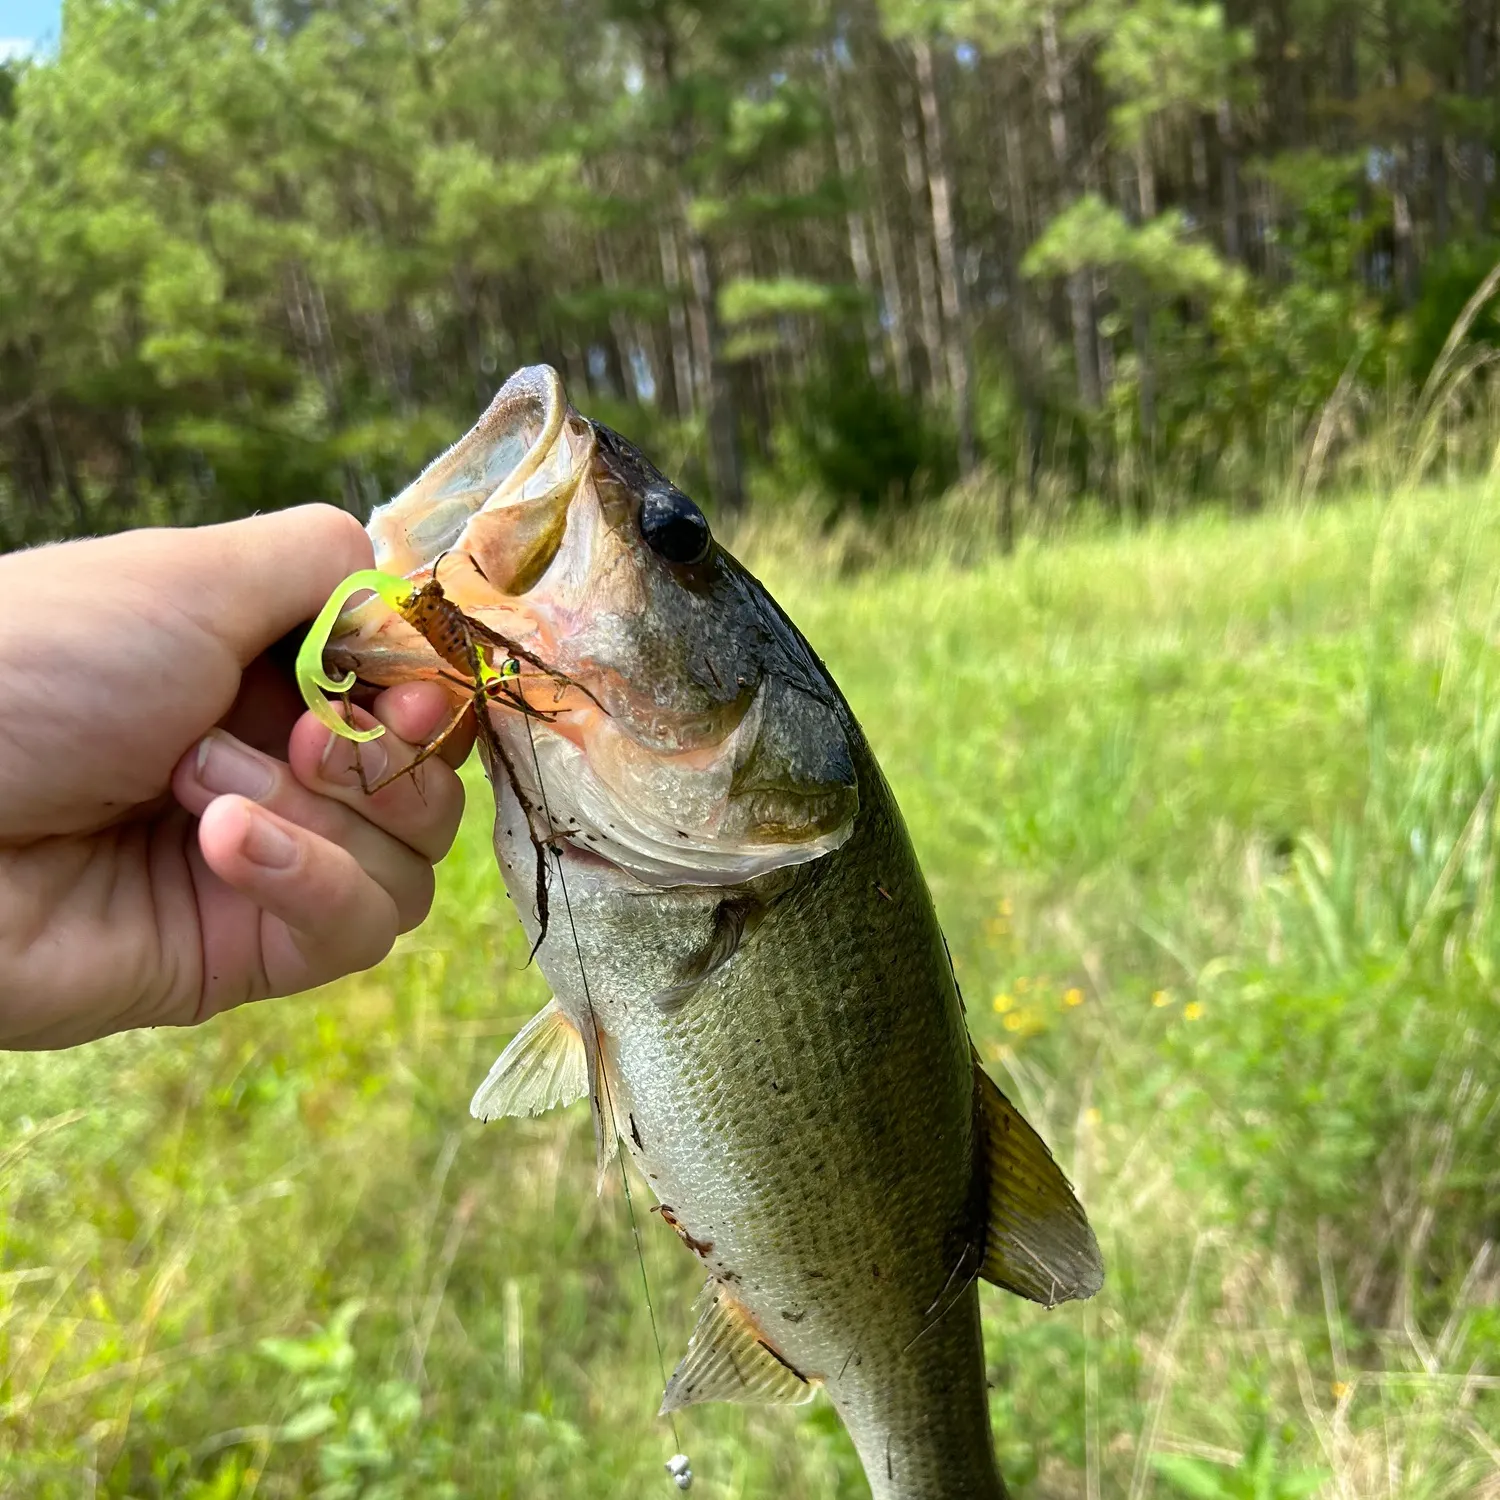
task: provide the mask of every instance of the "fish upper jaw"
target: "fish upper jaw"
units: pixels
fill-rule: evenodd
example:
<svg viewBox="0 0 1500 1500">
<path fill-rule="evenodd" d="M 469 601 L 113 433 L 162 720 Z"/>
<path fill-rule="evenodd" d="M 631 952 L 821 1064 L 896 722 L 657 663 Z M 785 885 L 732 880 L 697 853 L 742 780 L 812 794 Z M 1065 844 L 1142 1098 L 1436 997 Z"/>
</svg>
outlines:
<svg viewBox="0 0 1500 1500">
<path fill-rule="evenodd" d="M 540 539 L 555 539 L 571 495 L 574 448 L 561 440 L 570 411 L 558 374 L 546 365 L 519 370 L 509 378 L 471 431 L 427 466 L 411 485 L 372 515 L 368 528 L 379 569 L 419 582 L 426 580 L 441 557 L 456 548 L 475 551 L 474 526 L 482 515 L 506 512 L 504 520 L 481 527 L 493 573 L 487 572 L 492 588 L 508 588 L 534 559 L 529 548 Z M 497 567 L 496 546 L 503 536 L 524 546 L 505 568 Z"/>
</svg>

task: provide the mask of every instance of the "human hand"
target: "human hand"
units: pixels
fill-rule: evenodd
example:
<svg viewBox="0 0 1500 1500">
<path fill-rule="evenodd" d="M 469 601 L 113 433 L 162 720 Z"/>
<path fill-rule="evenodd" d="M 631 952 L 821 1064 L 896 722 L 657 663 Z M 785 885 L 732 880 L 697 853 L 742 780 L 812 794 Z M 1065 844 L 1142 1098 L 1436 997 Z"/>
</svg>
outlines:
<svg viewBox="0 0 1500 1500">
<path fill-rule="evenodd" d="M 70 1045 L 130 1027 L 196 1023 L 243 1002 L 301 991 L 376 963 L 430 908 L 434 864 L 451 845 L 463 807 L 459 777 L 438 757 L 368 798 L 357 781 L 356 749 L 370 781 L 409 762 L 453 710 L 449 696 L 432 682 L 389 689 L 355 717 L 363 727 L 385 723 L 387 734 L 360 747 L 337 739 L 302 709 L 294 688 L 262 653 L 317 610 L 344 576 L 372 564 L 371 544 L 353 517 L 325 505 L 194 530 L 147 530 L 0 557 L 0 1026 L 0 1046 L 38 1048 Z M 456 764 L 469 747 L 455 735 L 442 754 Z"/>
</svg>

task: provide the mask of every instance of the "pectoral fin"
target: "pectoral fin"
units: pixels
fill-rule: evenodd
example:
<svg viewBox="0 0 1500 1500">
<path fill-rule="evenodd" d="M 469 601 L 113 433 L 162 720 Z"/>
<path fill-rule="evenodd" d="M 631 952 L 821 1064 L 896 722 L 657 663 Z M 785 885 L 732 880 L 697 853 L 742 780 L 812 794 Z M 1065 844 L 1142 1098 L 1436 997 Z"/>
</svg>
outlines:
<svg viewBox="0 0 1500 1500">
<path fill-rule="evenodd" d="M 589 1071 L 583 1039 L 576 1028 L 563 1016 L 554 998 L 530 1020 L 503 1051 L 471 1102 L 471 1115 L 485 1122 L 503 1116 L 535 1115 L 582 1097 L 588 1089 Z"/>
<path fill-rule="evenodd" d="M 705 1288 L 705 1305 L 691 1337 L 687 1351 L 667 1385 L 659 1415 L 693 1404 L 711 1401 L 797 1404 L 811 1399 L 815 1388 L 777 1354 L 762 1337 L 747 1312 L 721 1285 L 711 1280 Z"/>
<path fill-rule="evenodd" d="M 985 1244 L 980 1276 L 1017 1294 L 1046 1305 L 1093 1296 L 1103 1284 L 1104 1268 L 1097 1240 L 1072 1189 L 1042 1140 L 983 1070 L 975 1058 L 977 1096 L 976 1169 L 985 1176 Z"/>
</svg>

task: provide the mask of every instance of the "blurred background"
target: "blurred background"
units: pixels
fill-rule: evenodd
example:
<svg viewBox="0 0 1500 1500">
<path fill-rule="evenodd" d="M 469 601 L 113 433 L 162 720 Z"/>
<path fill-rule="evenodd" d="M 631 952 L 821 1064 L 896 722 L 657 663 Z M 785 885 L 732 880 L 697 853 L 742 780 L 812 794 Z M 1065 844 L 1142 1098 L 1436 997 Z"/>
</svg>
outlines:
<svg viewBox="0 0 1500 1500">
<path fill-rule="evenodd" d="M 318 495 L 364 511 L 470 422 L 511 368 L 544 359 L 560 368 L 576 400 L 638 436 L 723 511 L 800 496 L 821 512 L 901 508 L 974 487 L 1003 544 L 1017 527 L 1089 504 L 1136 517 L 1216 499 L 1253 508 L 1289 481 L 1312 491 L 1338 482 L 1417 400 L 1457 316 L 1495 261 L 1496 9 L 1488 0 L 1237 0 L 1228 6 L 1176 0 L 890 0 L 883 2 L 576 0 L 547 5 L 421 0 L 8 4 L 0 94 L 0 541 L 16 542 L 156 520 L 208 520 Z M 1462 359 L 1488 360 L 1500 328 L 1488 306 L 1466 325 Z"/>
<path fill-rule="evenodd" d="M 1013 1491 L 1036 1500 L 1496 1500 L 1500 1495 L 1500 959 L 1495 804 L 1500 765 L 1500 354 L 1496 0 L 869 0 L 559 0 L 555 5 L 448 0 L 0 0 L 0 546 L 326 499 L 363 514 L 463 432 L 514 366 L 553 362 L 579 408 L 618 427 L 696 494 L 829 660 L 893 780 L 933 887 L 984 1059 L 1066 1164 L 1099 1231 L 1111 1277 L 1095 1302 L 1049 1312 L 984 1291 L 996 1444 Z M 495 1055 L 546 995 L 498 884 L 480 781 L 431 919 L 373 973 L 186 1034 L 125 1036 L 60 1056 L 0 1056 L 0 1493 L 217 1500 L 663 1496 L 670 1437 L 653 1418 L 662 1384 L 618 1186 L 595 1199 L 587 1111 L 478 1128 L 465 1105 Z M 859 1497 L 858 1464 L 829 1408 L 695 1408 L 681 1427 L 704 1496 Z M 669 1369 L 686 1343 L 696 1272 L 654 1216 L 642 1228 Z"/>
</svg>

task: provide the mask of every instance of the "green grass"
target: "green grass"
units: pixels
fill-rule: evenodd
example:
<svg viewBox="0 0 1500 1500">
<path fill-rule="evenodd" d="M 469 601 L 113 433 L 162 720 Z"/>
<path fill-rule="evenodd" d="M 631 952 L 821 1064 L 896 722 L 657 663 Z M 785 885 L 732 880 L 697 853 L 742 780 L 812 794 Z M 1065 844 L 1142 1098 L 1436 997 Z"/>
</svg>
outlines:
<svg viewBox="0 0 1500 1500">
<path fill-rule="evenodd" d="M 1095 1303 L 1047 1312 L 985 1289 L 997 1441 L 1020 1496 L 1440 1497 L 1500 1493 L 1500 1014 L 1493 805 L 1500 766 L 1500 491 L 1471 488 L 1051 545 L 962 572 L 938 564 L 838 581 L 765 558 L 767 578 L 842 682 L 893 780 L 933 886 L 982 1050 L 1072 1171 L 1105 1247 L 1111 1279 Z M 478 1128 L 466 1100 L 507 1037 L 544 999 L 492 867 L 482 796 L 441 876 L 436 913 L 381 969 L 314 996 L 224 1017 L 200 1033 L 124 1037 L 67 1055 L 0 1057 L 0 1490 L 35 1496 L 664 1496 L 671 1435 L 652 1419 L 661 1385 L 620 1192 L 595 1200 L 585 1112 Z M 698 1408 L 680 1422 L 703 1496 L 857 1496 L 864 1491 L 850 1447 L 822 1402 L 793 1410 Z M 685 1341 L 697 1275 L 675 1239 L 652 1215 L 642 1228 L 669 1367 Z"/>
</svg>

